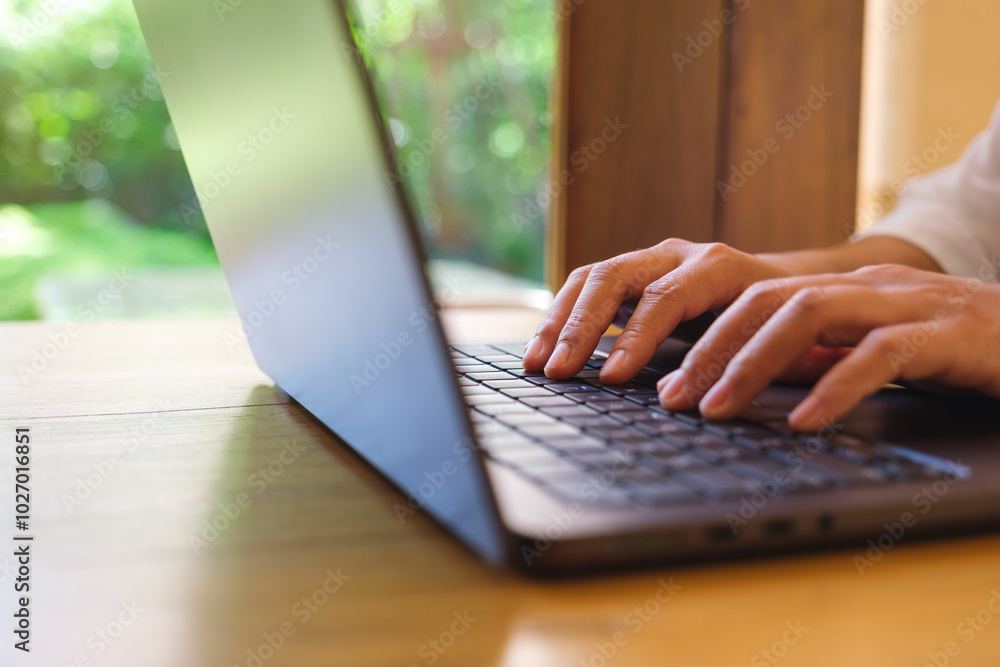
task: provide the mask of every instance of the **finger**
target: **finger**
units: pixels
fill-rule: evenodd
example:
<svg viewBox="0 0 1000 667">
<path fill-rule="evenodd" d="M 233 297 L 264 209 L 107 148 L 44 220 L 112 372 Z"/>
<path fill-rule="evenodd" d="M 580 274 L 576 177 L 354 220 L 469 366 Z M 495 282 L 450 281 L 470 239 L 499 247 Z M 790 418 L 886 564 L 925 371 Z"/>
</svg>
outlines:
<svg viewBox="0 0 1000 667">
<path fill-rule="evenodd" d="M 680 323 L 691 320 L 710 310 L 728 303 L 743 290 L 745 277 L 728 272 L 716 262 L 697 257 L 690 258 L 673 271 L 646 286 L 631 318 L 617 340 L 601 373 L 602 381 L 609 384 L 623 383 L 629 380 L 651 360 L 658 345 L 670 335 Z"/>
<path fill-rule="evenodd" d="M 810 384 L 822 377 L 825 373 L 850 352 L 852 348 L 815 346 L 797 360 L 787 369 L 775 378 L 777 382 L 797 384 Z"/>
<path fill-rule="evenodd" d="M 523 365 L 526 370 L 533 371 L 541 371 L 551 355 L 559 334 L 564 326 L 581 292 L 593 265 L 588 265 L 574 270 L 569 277 L 554 299 L 546 316 L 533 337 L 526 347 L 523 359 Z"/>
<path fill-rule="evenodd" d="M 806 281 L 807 277 L 793 277 L 759 282 L 748 287 L 740 296 L 716 321 L 688 353 L 675 375 L 676 379 L 669 388 L 664 387 L 660 394 L 661 404 L 668 409 L 685 410 L 694 408 L 723 374 L 727 365 L 743 346 L 760 328 Z M 810 276 L 814 281 L 822 277 Z"/>
<path fill-rule="evenodd" d="M 874 328 L 922 319 L 924 307 L 920 298 L 902 298 L 871 287 L 851 285 L 826 286 L 801 289 L 779 309 L 733 357 L 721 378 L 698 405 L 705 416 L 714 419 L 729 419 L 744 408 L 780 374 L 817 344 L 828 346 L 853 345 Z"/>
<path fill-rule="evenodd" d="M 790 415 L 789 424 L 797 430 L 808 431 L 821 428 L 824 422 L 831 423 L 849 412 L 865 398 L 881 389 L 885 383 L 898 379 L 917 380 L 936 377 L 946 371 L 954 353 L 954 343 L 947 334 L 931 335 L 927 322 L 917 322 L 884 327 L 873 330 L 857 345 L 855 349 L 829 371 Z"/>
<path fill-rule="evenodd" d="M 546 374 L 553 378 L 570 377 L 579 371 L 592 354 L 623 302 L 637 297 L 652 280 L 674 269 L 680 263 L 676 253 L 665 252 L 658 246 L 652 248 L 625 254 L 592 267 L 578 298 L 559 335 L 557 345 L 545 367 Z"/>
<path fill-rule="evenodd" d="M 853 274 L 825 274 L 766 281 L 753 285 L 725 312 L 687 355 L 681 367 L 684 372 L 685 382 L 684 386 L 675 386 L 674 396 L 664 396 L 664 405 L 669 409 L 691 409 L 716 385 L 731 362 L 743 348 L 790 300 L 806 289 L 821 290 L 835 287 L 865 289 L 874 295 L 874 288 L 865 285 L 873 281 L 871 277 Z M 797 349 L 794 355 L 787 351 L 783 358 L 785 365 L 778 369 L 772 369 L 770 379 L 784 371 L 814 344 L 819 343 L 829 346 L 851 345 L 868 331 L 862 321 L 857 321 L 854 331 L 839 331 L 839 338 L 828 335 L 812 341 L 808 347 Z M 892 302 L 895 311 L 898 304 L 922 303 L 927 300 L 897 297 Z M 840 328 L 851 322 L 852 305 L 842 304 L 846 318 L 840 321 Z M 890 324 L 900 320 L 875 321 L 872 326 Z M 885 294 L 908 290 L 887 289 L 879 291 Z M 915 320 L 923 312 L 909 311 Z M 814 334 L 818 333 L 814 327 L 808 330 Z M 825 321 L 831 321 L 827 312 Z M 857 299 L 865 298 L 858 293 Z M 870 311 L 874 317 L 879 313 Z"/>
</svg>

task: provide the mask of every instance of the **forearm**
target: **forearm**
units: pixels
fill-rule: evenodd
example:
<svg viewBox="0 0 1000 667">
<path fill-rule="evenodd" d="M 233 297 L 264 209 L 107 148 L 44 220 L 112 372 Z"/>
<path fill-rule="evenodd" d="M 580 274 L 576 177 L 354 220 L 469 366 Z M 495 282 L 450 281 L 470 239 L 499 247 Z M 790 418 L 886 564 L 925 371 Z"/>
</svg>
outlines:
<svg viewBox="0 0 1000 667">
<path fill-rule="evenodd" d="M 882 264 L 898 264 L 928 271 L 941 272 L 941 269 L 933 259 L 917 247 L 900 239 L 886 236 L 872 236 L 853 243 L 845 243 L 827 248 L 779 253 L 758 254 L 758 257 L 785 269 L 794 275 L 809 275 L 823 273 L 841 273 L 850 272 L 866 266 Z"/>
</svg>

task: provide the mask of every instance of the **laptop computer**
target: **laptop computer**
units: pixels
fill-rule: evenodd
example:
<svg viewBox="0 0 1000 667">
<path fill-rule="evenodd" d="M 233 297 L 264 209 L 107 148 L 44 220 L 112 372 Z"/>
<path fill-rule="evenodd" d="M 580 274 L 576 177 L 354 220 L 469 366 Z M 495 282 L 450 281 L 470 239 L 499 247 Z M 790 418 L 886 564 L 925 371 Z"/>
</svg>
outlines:
<svg viewBox="0 0 1000 667">
<path fill-rule="evenodd" d="M 599 383 L 600 350 L 576 378 L 557 382 L 520 368 L 521 344 L 467 345 L 445 341 L 427 276 L 421 241 L 352 32 L 348 10 L 339 0 L 239 3 L 196 0 L 135 0 L 135 6 L 196 191 L 256 361 L 272 380 L 404 492 L 393 509 L 403 520 L 414 511 L 427 512 L 483 559 L 539 573 L 840 543 L 854 544 L 858 569 L 912 535 L 995 523 L 1000 516 L 1000 436 L 994 400 L 932 396 L 889 388 L 822 433 L 789 433 L 784 416 L 804 393 L 798 388 L 772 387 L 739 419 L 717 424 L 658 408 L 654 383 L 681 360 L 686 345 L 668 340 L 651 366 L 626 385 L 607 387 Z"/>
</svg>

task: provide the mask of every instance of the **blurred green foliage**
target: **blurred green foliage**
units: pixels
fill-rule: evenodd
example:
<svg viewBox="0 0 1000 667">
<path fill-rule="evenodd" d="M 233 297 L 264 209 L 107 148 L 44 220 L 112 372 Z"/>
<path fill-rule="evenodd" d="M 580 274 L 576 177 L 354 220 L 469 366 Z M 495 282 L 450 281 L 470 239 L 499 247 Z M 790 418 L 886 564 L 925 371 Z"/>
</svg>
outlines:
<svg viewBox="0 0 1000 667">
<path fill-rule="evenodd" d="M 55 269 L 76 270 L 164 263 L 212 264 L 215 260 L 203 220 L 184 221 L 178 207 L 195 196 L 130 1 L 98 0 L 89 4 L 54 0 L 0 0 L 0 204 L 20 205 L 2 209 L 20 230 L 5 234 L 0 218 L 0 284 L 4 288 L 0 319 L 32 318 L 31 291 L 35 279 Z M 471 260 L 526 277 L 541 278 L 544 210 L 535 203 L 544 196 L 550 116 L 548 98 L 556 47 L 551 0 L 356 0 L 359 43 L 375 75 L 398 154 L 400 168 L 410 186 L 433 257 Z M 11 240 L 46 237 L 48 241 L 24 251 Z M 82 207 L 74 202 L 107 199 L 119 209 Z M 104 228 L 93 212 L 111 211 Z"/>
<path fill-rule="evenodd" d="M 217 262 L 212 244 L 186 232 L 160 227 L 147 227 L 136 224 L 135 220 L 105 200 L 93 200 L 60 204 L 41 204 L 25 207 L 11 204 L 0 206 L 0 283 L 3 287 L 3 297 L 0 301 L 0 320 L 23 320 L 37 318 L 33 293 L 36 281 L 44 275 L 79 276 L 104 275 L 132 267 L 209 265 Z M 7 248 L 16 248 L 18 252 L 7 252 Z"/>
<path fill-rule="evenodd" d="M 0 201 L 21 204 L 68 201 L 99 197 L 111 200 L 135 218 L 162 227 L 185 227 L 177 210 L 177 203 L 194 195 L 133 10 L 128 0 L 111 0 L 93 11 L 73 9 L 71 3 L 8 1 L 8 11 L 13 10 L 13 20 L 3 27 L 6 39 L 0 42 L 0 188 Z M 205 236 L 203 225 L 190 231 Z"/>
<path fill-rule="evenodd" d="M 373 73 L 393 135 L 400 171 L 409 183 L 434 256 L 467 259 L 530 278 L 542 279 L 545 211 L 535 203 L 543 200 L 548 166 L 550 125 L 549 93 L 556 57 L 555 13 L 553 0 L 355 0 L 356 36 Z"/>
</svg>

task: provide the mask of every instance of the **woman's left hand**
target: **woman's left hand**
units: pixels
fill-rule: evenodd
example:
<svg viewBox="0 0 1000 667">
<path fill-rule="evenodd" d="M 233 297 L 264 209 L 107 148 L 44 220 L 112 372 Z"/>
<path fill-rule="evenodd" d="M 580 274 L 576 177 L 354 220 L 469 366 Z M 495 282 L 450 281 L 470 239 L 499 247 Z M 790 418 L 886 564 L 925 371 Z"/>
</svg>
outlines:
<svg viewBox="0 0 1000 667">
<path fill-rule="evenodd" d="M 698 406 L 706 418 L 723 419 L 734 417 L 776 378 L 819 376 L 818 382 L 789 418 L 790 426 L 801 431 L 817 430 L 835 421 L 889 381 L 925 382 L 973 390 L 1000 398 L 1000 286 L 973 279 L 959 278 L 892 265 L 863 268 L 852 273 L 820 275 L 768 280 L 751 285 L 724 313 L 689 352 L 680 369 L 664 377 L 659 384 L 661 404 L 668 409 L 683 410 Z"/>
</svg>

